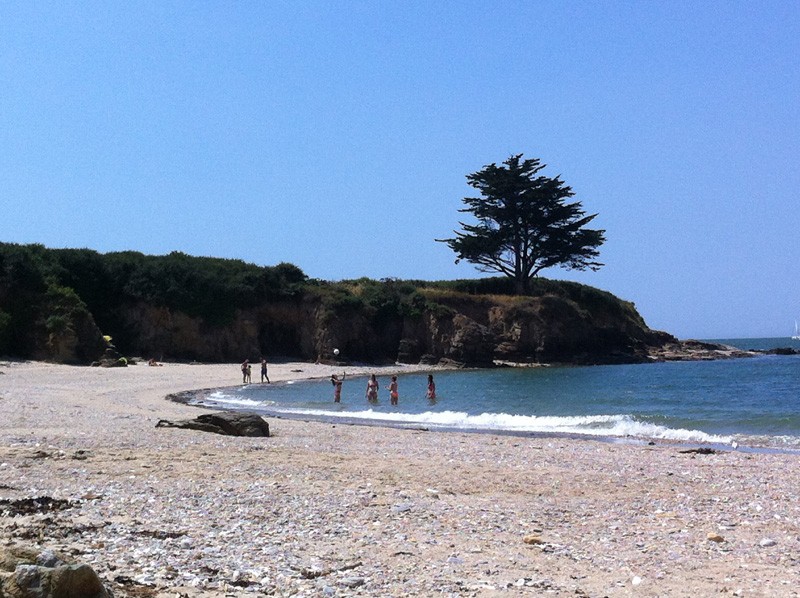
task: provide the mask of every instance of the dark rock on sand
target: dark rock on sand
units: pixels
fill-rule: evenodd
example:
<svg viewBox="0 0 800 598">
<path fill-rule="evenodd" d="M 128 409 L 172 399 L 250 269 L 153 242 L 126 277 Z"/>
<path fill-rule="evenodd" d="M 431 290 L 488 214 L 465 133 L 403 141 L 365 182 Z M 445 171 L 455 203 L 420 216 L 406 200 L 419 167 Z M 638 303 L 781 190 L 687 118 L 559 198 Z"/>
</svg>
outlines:
<svg viewBox="0 0 800 598">
<path fill-rule="evenodd" d="M 427 353 L 420 357 L 419 363 L 426 365 L 435 365 L 439 362 L 439 358 L 431 354 Z"/>
<path fill-rule="evenodd" d="M 0 548 L 0 596 L 8 598 L 53 598 L 70 597 L 93 598 L 110 598 L 114 595 L 105 588 L 94 570 L 89 565 L 70 563 L 67 558 L 50 551 L 40 551 L 25 547 L 14 546 Z"/>
<path fill-rule="evenodd" d="M 710 455 L 717 454 L 717 450 L 707 447 L 700 447 L 696 448 L 677 451 L 680 453 L 683 454 L 695 454 Z"/>
<path fill-rule="evenodd" d="M 113 344 L 109 343 L 105 349 L 103 354 L 99 361 L 92 362 L 91 366 L 98 367 L 96 366 L 109 368 L 114 367 L 127 367 L 130 361 L 117 352 L 116 348 Z"/>
<path fill-rule="evenodd" d="M 180 420 L 176 421 L 160 420 L 155 427 L 171 427 L 198 430 L 224 435 L 256 437 L 270 437 L 269 424 L 261 417 L 255 414 L 232 412 L 220 412 L 201 415 L 192 420 Z"/>
</svg>

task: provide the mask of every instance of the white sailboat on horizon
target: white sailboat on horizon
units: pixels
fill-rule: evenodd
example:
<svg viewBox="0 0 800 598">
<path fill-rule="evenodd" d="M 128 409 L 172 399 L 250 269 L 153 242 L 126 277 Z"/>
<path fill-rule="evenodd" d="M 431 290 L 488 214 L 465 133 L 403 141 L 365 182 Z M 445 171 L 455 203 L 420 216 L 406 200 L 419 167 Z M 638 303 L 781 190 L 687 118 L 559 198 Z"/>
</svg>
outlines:
<svg viewBox="0 0 800 598">
<path fill-rule="evenodd" d="M 800 328 L 798 327 L 798 323 L 796 319 L 795 324 L 795 328 L 794 335 L 790 338 L 793 340 L 800 340 Z"/>
</svg>

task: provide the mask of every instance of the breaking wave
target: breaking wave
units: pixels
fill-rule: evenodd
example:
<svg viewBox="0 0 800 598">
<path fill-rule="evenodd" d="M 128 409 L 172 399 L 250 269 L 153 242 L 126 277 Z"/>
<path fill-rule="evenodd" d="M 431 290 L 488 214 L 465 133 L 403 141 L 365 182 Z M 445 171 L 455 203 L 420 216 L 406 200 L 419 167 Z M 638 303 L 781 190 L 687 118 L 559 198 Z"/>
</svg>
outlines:
<svg viewBox="0 0 800 598">
<path fill-rule="evenodd" d="M 373 410 L 338 412 L 326 410 L 279 408 L 275 412 L 336 419 L 361 420 L 404 426 L 424 426 L 434 428 L 507 432 L 518 432 L 552 434 L 585 435 L 603 437 L 631 437 L 689 442 L 729 444 L 733 437 L 709 434 L 698 430 L 676 429 L 638 420 L 629 415 L 544 416 L 530 416 L 499 413 L 484 413 L 477 415 L 454 411 L 424 412 L 419 414 L 378 412 Z"/>
</svg>

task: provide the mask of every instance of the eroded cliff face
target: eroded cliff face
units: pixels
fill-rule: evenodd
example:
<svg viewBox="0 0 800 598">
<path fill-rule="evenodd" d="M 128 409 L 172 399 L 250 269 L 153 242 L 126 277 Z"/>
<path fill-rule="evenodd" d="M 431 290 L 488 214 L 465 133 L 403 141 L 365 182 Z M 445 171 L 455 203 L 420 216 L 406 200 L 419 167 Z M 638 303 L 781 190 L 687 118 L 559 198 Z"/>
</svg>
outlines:
<svg viewBox="0 0 800 598">
<path fill-rule="evenodd" d="M 120 308 L 118 318 L 123 323 L 122 348 L 129 354 L 149 358 L 205 361 L 210 362 L 233 362 L 265 356 L 281 355 L 307 358 L 319 342 L 320 333 L 314 323 L 317 319 L 314 305 L 274 303 L 257 309 L 237 311 L 233 320 L 222 325 L 209 323 L 200 318 L 161 306 L 138 303 Z"/>
<path fill-rule="evenodd" d="M 271 303 L 255 309 L 238 311 L 232 321 L 223 325 L 212 325 L 182 313 L 145 304 L 124 306 L 122 314 L 125 325 L 123 350 L 132 355 L 162 359 L 185 359 L 201 361 L 238 361 L 259 357 L 377 362 L 436 363 L 442 359 L 473 366 L 486 366 L 497 362 L 538 363 L 628 363 L 646 360 L 650 350 L 677 340 L 668 334 L 650 330 L 632 306 L 618 300 L 594 305 L 580 304 L 567 298 L 555 296 L 526 297 L 450 295 L 429 297 L 428 307 L 420 314 L 375 322 L 366 312 L 355 310 L 335 314 L 313 299 Z M 341 350 L 338 358 L 334 358 L 333 348 Z"/>
<path fill-rule="evenodd" d="M 633 308 L 619 307 L 611 303 L 608 307 L 587 308 L 561 297 L 546 296 L 533 298 L 460 297 L 446 302 L 452 313 L 444 315 L 425 314 L 422 335 L 417 327 L 409 337 L 422 346 L 422 358 L 425 354 L 471 365 L 488 365 L 498 362 L 531 363 L 627 363 L 645 361 L 651 349 L 676 340 L 671 335 L 650 330 Z M 411 362 L 418 356 L 409 354 Z"/>
<path fill-rule="evenodd" d="M 265 268 L 235 260 L 198 258 L 175 252 L 165 256 L 146 256 L 133 251 L 102 255 L 90 250 L 60 250 L 0 243 L 0 353 L 16 357 L 74 363 L 109 362 L 125 364 L 123 357 L 229 362 L 263 357 L 334 361 L 334 349 L 339 349 L 338 361 L 434 363 L 444 359 L 468 365 L 489 365 L 499 361 L 529 363 L 612 363 L 637 361 L 676 353 L 672 348 L 658 352 L 675 338 L 650 330 L 631 304 L 584 284 L 540 278 L 531 281 L 530 296 L 511 296 L 511 285 L 506 277 L 452 281 L 353 280 L 333 282 L 310 279 L 297 267 L 285 263 Z"/>
</svg>

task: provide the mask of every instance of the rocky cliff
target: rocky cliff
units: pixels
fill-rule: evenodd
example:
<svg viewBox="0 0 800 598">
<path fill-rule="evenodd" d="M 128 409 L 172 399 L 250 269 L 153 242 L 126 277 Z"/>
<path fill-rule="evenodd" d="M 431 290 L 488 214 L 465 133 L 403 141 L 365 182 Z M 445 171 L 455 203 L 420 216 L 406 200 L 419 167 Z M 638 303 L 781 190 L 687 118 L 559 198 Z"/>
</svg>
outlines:
<svg viewBox="0 0 800 598">
<path fill-rule="evenodd" d="M 575 283 L 537 278 L 531 281 L 530 296 L 515 296 L 509 279 L 503 277 L 455 281 L 356 280 L 332 282 L 310 279 L 294 265 L 258 266 L 237 260 L 193 257 L 177 252 L 164 256 L 148 256 L 134 252 L 102 254 L 86 249 L 50 249 L 37 245 L 0 244 L 0 355 L 85 364 L 105 356 L 106 361 L 125 364 L 120 355 L 168 360 L 235 361 L 264 357 L 332 361 L 334 348 L 340 349 L 338 360 L 370 362 L 450 362 L 484 366 L 500 362 L 600 364 L 644 361 L 677 340 L 667 334 L 650 330 L 632 304 L 603 291 Z"/>
<path fill-rule="evenodd" d="M 677 341 L 674 337 L 648 328 L 632 305 L 608 295 L 601 301 L 581 302 L 569 297 L 551 294 L 535 297 L 495 296 L 422 290 L 426 300 L 425 308 L 409 315 L 385 318 L 378 322 L 370 311 L 342 308 L 333 310 L 316 297 L 307 296 L 299 300 L 274 301 L 252 309 L 238 310 L 232 321 L 224 325 L 213 325 L 182 312 L 143 303 L 120 306 L 118 316 L 124 324 L 122 352 L 159 359 L 183 359 L 203 361 L 236 361 L 261 357 L 379 362 L 434 363 L 444 360 L 475 366 L 486 366 L 501 362 L 528 363 L 577 363 L 581 364 L 626 363 L 645 361 L 654 349 Z M 334 359 L 333 348 L 341 350 L 339 356 Z"/>
</svg>

